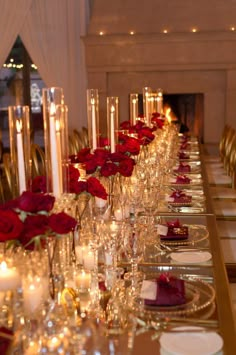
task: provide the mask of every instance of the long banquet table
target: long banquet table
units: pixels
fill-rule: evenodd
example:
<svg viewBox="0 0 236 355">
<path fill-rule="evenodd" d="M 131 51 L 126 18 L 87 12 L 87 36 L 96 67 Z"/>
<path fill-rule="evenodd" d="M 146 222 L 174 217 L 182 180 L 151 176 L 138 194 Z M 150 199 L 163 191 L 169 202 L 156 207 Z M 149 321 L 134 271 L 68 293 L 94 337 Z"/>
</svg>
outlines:
<svg viewBox="0 0 236 355">
<path fill-rule="evenodd" d="M 222 354 L 235 354 L 236 350 L 236 336 L 234 319 L 227 275 L 216 227 L 216 220 L 212 209 L 211 202 L 208 190 L 208 184 L 205 171 L 204 164 L 202 157 L 202 146 L 199 149 L 199 159 L 201 163 L 202 188 L 205 196 L 205 205 L 203 211 L 193 212 L 184 213 L 178 212 L 159 212 L 160 216 L 166 219 L 172 220 L 178 218 L 183 223 L 190 225 L 205 225 L 209 233 L 209 239 L 194 245 L 194 249 L 207 250 L 212 254 L 212 260 L 197 264 L 176 262 L 167 257 L 166 254 L 159 256 L 154 260 L 141 264 L 140 268 L 145 271 L 174 271 L 176 274 L 193 276 L 210 284 L 215 289 L 216 297 L 216 308 L 208 318 L 218 321 L 219 334 L 222 336 L 224 343 Z M 132 354 L 137 355 L 145 353 L 150 354 L 164 354 L 160 348 L 160 343 L 156 340 L 152 342 L 150 333 L 145 332 L 135 337 L 134 348 Z M 201 314 L 196 314 L 192 316 L 196 321 L 196 326 L 201 318 Z"/>
</svg>

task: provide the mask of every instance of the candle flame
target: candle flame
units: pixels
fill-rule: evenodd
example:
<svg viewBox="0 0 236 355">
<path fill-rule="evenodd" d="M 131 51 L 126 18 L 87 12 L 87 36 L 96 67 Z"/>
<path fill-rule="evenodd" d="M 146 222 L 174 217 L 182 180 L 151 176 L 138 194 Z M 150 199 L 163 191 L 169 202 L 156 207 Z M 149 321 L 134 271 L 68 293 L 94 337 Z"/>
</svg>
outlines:
<svg viewBox="0 0 236 355">
<path fill-rule="evenodd" d="M 171 108 L 167 108 L 166 111 L 165 115 L 167 119 L 168 123 L 171 123 L 172 119 L 171 118 L 170 111 L 171 113 Z"/>
<path fill-rule="evenodd" d="M 93 98 L 91 98 L 91 105 L 95 105 L 95 99 Z"/>
<path fill-rule="evenodd" d="M 50 106 L 50 116 L 54 116 L 56 112 L 56 107 L 55 103 L 51 103 Z"/>
<path fill-rule="evenodd" d="M 22 131 L 22 120 L 21 119 L 17 119 L 16 122 L 16 129 L 17 133 L 21 133 Z"/>
<path fill-rule="evenodd" d="M 110 110 L 112 114 L 113 113 L 115 112 L 115 107 L 112 105 Z"/>
<path fill-rule="evenodd" d="M 55 120 L 55 128 L 56 132 L 60 132 L 60 121 L 59 120 Z"/>
<path fill-rule="evenodd" d="M 0 265 L 0 269 L 3 271 L 6 271 L 7 269 L 7 265 L 5 261 L 2 261 Z"/>
<path fill-rule="evenodd" d="M 132 98 L 132 103 L 135 104 L 136 104 L 137 99 L 136 101 L 135 97 L 133 100 Z"/>
</svg>

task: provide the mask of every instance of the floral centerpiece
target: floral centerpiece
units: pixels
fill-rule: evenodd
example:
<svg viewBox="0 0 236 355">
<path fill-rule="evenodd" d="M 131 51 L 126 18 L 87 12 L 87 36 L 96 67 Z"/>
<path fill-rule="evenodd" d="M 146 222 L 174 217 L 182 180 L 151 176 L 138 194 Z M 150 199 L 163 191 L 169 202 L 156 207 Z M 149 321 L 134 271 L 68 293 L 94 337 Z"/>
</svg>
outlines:
<svg viewBox="0 0 236 355">
<path fill-rule="evenodd" d="M 19 197 L 0 206 L 0 242 L 5 244 L 6 248 L 12 247 L 21 246 L 26 250 L 41 250 L 47 248 L 48 252 L 49 268 L 49 276 L 51 281 L 53 276 L 52 271 L 53 262 L 58 239 L 65 235 L 75 230 L 77 223 L 75 219 L 64 212 L 53 213 L 53 208 L 55 201 L 55 197 L 47 194 L 35 193 L 28 191 L 24 191 Z M 54 298 L 55 291 L 53 286 L 51 295 Z M 50 244 L 54 246 L 51 250 Z"/>
</svg>

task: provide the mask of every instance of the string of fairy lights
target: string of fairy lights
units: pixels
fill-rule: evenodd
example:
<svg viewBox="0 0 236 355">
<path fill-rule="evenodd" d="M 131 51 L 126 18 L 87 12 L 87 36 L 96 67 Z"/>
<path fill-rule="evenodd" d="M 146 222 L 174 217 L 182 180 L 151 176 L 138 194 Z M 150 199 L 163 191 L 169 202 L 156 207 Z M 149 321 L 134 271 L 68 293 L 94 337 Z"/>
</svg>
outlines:
<svg viewBox="0 0 236 355">
<path fill-rule="evenodd" d="M 3 68 L 12 69 L 22 70 L 21 69 L 25 66 L 21 63 L 15 63 L 13 58 L 12 57 L 9 61 L 9 63 L 5 63 L 3 64 Z M 37 70 L 37 66 L 33 63 L 31 65 L 31 69 L 36 70 Z"/>
</svg>

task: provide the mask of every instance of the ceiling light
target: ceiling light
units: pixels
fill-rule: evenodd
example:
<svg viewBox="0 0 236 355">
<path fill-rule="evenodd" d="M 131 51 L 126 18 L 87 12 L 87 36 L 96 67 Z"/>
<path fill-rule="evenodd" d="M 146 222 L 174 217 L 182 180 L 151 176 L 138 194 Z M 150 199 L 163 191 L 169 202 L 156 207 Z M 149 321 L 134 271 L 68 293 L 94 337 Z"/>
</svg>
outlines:
<svg viewBox="0 0 236 355">
<path fill-rule="evenodd" d="M 231 31 L 235 31 L 235 27 L 232 26 L 230 29 Z"/>
<path fill-rule="evenodd" d="M 165 33 L 168 33 L 168 31 L 169 30 L 165 29 L 164 28 L 163 33 L 167 34 Z"/>
<path fill-rule="evenodd" d="M 194 33 L 198 32 L 197 31 L 197 29 L 196 28 L 192 28 L 191 32 L 192 31 Z"/>
<path fill-rule="evenodd" d="M 105 32 L 101 31 L 99 33 L 100 36 L 104 35 L 104 33 Z"/>
<path fill-rule="evenodd" d="M 131 34 L 129 35 L 134 35 L 136 33 L 133 31 L 128 32 Z"/>
</svg>

